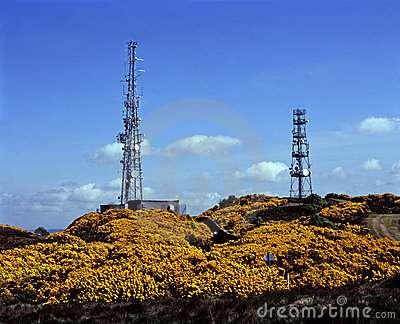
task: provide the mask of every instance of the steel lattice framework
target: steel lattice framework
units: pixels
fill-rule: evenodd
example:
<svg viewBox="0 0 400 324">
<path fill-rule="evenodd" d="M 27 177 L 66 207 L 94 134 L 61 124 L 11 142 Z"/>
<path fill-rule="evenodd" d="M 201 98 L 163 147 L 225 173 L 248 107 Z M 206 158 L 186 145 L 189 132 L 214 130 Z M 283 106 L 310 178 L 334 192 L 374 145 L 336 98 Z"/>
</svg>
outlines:
<svg viewBox="0 0 400 324">
<path fill-rule="evenodd" d="M 306 197 L 312 193 L 311 168 L 309 153 L 309 144 L 307 139 L 306 126 L 308 122 L 306 118 L 306 109 L 293 109 L 293 128 L 292 133 L 293 137 L 292 144 L 292 163 L 290 169 L 291 180 L 290 197 L 296 198 L 300 199 Z"/>
<path fill-rule="evenodd" d="M 140 129 L 141 120 L 139 116 L 140 101 L 140 97 L 137 92 L 137 81 L 138 75 L 137 62 L 142 59 L 136 58 L 136 50 L 139 43 L 132 41 L 128 41 L 128 70 L 125 77 L 126 89 L 124 104 L 124 112 L 123 121 L 124 131 L 118 134 L 117 138 L 119 143 L 123 144 L 123 156 L 121 161 L 122 167 L 122 178 L 121 193 L 119 198 L 121 204 L 125 204 L 130 200 L 143 200 L 143 175 L 142 168 L 141 147 L 143 140 L 143 135 Z"/>
</svg>

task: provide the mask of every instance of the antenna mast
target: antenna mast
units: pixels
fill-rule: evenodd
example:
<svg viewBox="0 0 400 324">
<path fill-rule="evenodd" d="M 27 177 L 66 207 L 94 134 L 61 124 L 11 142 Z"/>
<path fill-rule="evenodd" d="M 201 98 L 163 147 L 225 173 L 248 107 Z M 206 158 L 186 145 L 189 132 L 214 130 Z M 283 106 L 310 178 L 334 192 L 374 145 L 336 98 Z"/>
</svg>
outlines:
<svg viewBox="0 0 400 324">
<path fill-rule="evenodd" d="M 142 60 L 135 56 L 138 43 L 134 41 L 128 41 L 128 70 L 125 76 L 126 88 L 124 107 L 123 121 L 124 131 L 118 134 L 117 138 L 119 143 L 123 144 L 123 156 L 121 161 L 122 167 L 122 178 L 121 193 L 119 197 L 121 205 L 126 204 L 130 200 L 143 200 L 143 178 L 141 152 L 141 145 L 143 141 L 143 135 L 140 129 L 141 120 L 139 116 L 140 100 L 140 96 L 137 92 L 137 79 L 139 70 L 137 70 L 137 61 Z"/>
<path fill-rule="evenodd" d="M 311 194 L 312 194 L 311 167 L 309 156 L 309 144 L 307 140 L 306 125 L 308 122 L 305 117 L 306 113 L 306 109 L 293 109 L 293 128 L 292 133 L 293 137 L 292 144 L 292 163 L 290 169 L 291 180 L 290 197 L 299 199 L 304 198 Z"/>
</svg>

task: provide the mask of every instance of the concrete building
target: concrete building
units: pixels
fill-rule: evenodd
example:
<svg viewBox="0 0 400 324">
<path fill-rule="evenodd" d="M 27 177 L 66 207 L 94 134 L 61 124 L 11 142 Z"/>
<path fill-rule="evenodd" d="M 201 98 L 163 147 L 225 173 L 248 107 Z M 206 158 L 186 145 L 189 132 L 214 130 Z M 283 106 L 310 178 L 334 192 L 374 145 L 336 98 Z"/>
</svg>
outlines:
<svg viewBox="0 0 400 324">
<path fill-rule="evenodd" d="M 155 209 L 170 210 L 180 214 L 180 211 L 181 213 L 179 200 L 132 200 L 128 201 L 128 209 L 134 210 L 147 209 Z"/>
<path fill-rule="evenodd" d="M 106 204 L 100 205 L 100 212 L 102 213 L 110 209 L 123 209 L 127 208 L 132 210 L 149 209 L 156 209 L 169 210 L 173 211 L 177 213 L 185 212 L 185 207 L 181 211 L 181 206 L 178 200 L 129 200 L 127 205 L 121 204 Z"/>
</svg>

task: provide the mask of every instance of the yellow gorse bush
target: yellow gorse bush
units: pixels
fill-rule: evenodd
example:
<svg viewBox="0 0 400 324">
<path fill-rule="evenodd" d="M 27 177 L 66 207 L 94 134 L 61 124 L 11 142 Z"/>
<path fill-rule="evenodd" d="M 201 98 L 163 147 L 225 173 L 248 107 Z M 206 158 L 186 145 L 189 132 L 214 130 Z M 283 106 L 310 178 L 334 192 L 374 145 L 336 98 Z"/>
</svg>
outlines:
<svg viewBox="0 0 400 324">
<path fill-rule="evenodd" d="M 353 220 L 356 218 L 365 216 L 368 214 L 369 210 L 368 206 L 364 203 L 357 203 L 348 201 L 350 202 L 345 202 L 330 206 L 322 209 L 320 215 L 329 219 L 333 221 L 346 222 Z"/>
<path fill-rule="evenodd" d="M 207 226 L 187 217 L 160 210 L 144 210 L 135 212 L 128 210 L 110 210 L 103 214 L 91 213 L 76 220 L 64 231 L 50 235 L 45 241 L 0 251 L 0 303 L 7 304 L 19 302 L 39 303 L 84 302 L 102 301 L 109 302 L 156 299 L 171 296 L 186 298 L 197 296 L 221 296 L 244 297 L 288 289 L 284 273 L 290 272 L 289 289 L 302 288 L 337 287 L 350 284 L 380 280 L 400 272 L 400 243 L 386 239 L 378 239 L 365 234 L 362 227 L 355 225 L 344 225 L 340 231 L 306 224 L 300 220 L 284 221 L 269 221 L 258 227 L 246 228 L 239 240 L 220 244 L 211 244 L 212 234 Z M 208 213 L 208 217 L 229 222 L 231 217 L 234 222 L 249 211 L 281 204 L 283 200 L 274 199 L 269 201 L 239 204 Z M 268 266 L 262 258 L 269 252 L 277 255 L 277 262 Z M 236 228 L 240 232 L 241 224 Z"/>
<path fill-rule="evenodd" d="M 207 216 L 217 221 L 221 227 L 235 234 L 240 235 L 244 233 L 255 226 L 249 223 L 247 217 L 250 212 L 260 210 L 267 210 L 275 207 L 282 206 L 288 203 L 288 200 L 275 197 L 271 197 L 260 195 L 249 195 L 239 199 L 237 203 L 231 206 L 215 210 L 209 210 L 203 213 L 202 216 Z"/>
<path fill-rule="evenodd" d="M 383 194 L 372 194 L 365 196 L 359 196 L 351 198 L 351 201 L 356 202 L 360 202 L 364 203 L 368 206 L 371 211 L 381 213 L 390 213 L 394 207 L 400 207 L 400 206 L 397 202 L 400 198 L 400 197 L 390 193 L 385 193 Z"/>
</svg>

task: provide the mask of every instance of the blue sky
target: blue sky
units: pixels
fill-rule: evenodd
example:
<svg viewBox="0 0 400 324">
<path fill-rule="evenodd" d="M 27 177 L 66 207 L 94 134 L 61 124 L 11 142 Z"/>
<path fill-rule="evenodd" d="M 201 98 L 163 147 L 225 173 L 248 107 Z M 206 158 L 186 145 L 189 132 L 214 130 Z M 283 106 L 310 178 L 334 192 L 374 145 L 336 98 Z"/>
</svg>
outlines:
<svg viewBox="0 0 400 324">
<path fill-rule="evenodd" d="M 115 137 L 122 127 L 122 78 L 126 53 L 126 42 L 131 39 L 139 41 L 138 56 L 145 58 L 141 67 L 147 71 L 140 81 L 144 95 L 142 106 L 143 128 L 146 135 L 146 154 L 144 158 L 146 198 L 180 198 L 195 215 L 227 195 L 259 192 L 287 195 L 289 182 L 286 166 L 290 165 L 291 109 L 298 107 L 307 108 L 310 120 L 309 135 L 315 192 L 322 194 L 333 191 L 354 194 L 377 192 L 400 192 L 399 118 L 400 68 L 400 3 L 396 1 L 261 1 L 251 2 L 229 1 L 142 1 L 2 1 L 0 15 L 0 222 L 31 228 L 36 226 L 63 227 L 82 214 L 96 208 L 100 202 L 111 202 L 117 196 L 120 167 Z"/>
</svg>

